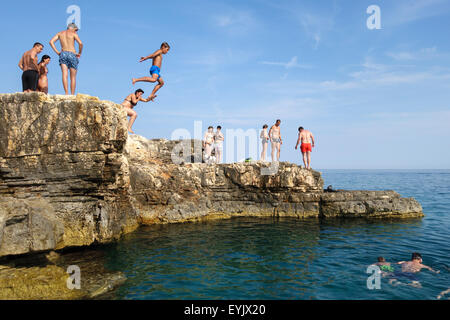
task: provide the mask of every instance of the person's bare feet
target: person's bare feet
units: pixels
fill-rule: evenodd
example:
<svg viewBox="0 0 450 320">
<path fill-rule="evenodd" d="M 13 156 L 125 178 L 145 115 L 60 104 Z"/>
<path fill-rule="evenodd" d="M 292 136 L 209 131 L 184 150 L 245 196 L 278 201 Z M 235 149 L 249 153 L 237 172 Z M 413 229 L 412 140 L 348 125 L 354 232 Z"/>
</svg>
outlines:
<svg viewBox="0 0 450 320">
<path fill-rule="evenodd" d="M 134 131 L 130 128 L 128 128 L 128 132 L 131 134 L 134 134 Z"/>
</svg>

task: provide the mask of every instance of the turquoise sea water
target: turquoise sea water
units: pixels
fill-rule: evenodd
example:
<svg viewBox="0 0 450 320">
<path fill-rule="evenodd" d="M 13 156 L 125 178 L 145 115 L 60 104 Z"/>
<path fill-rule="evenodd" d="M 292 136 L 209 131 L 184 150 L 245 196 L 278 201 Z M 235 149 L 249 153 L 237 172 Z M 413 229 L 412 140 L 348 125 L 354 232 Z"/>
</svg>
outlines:
<svg viewBox="0 0 450 320">
<path fill-rule="evenodd" d="M 422 204 L 426 217 L 418 220 L 398 221 L 381 221 L 347 220 L 321 222 L 295 219 L 245 218 L 195 223 L 144 227 L 126 236 L 118 243 L 103 247 L 107 268 L 124 272 L 128 280 L 114 292 L 112 298 L 119 299 L 436 299 L 437 295 L 450 287 L 450 233 L 450 170 L 399 171 L 377 170 L 322 170 L 326 186 L 332 184 L 335 189 L 395 190 L 405 197 L 414 197 Z M 377 256 L 383 256 L 390 262 L 410 259 L 411 253 L 416 251 L 422 253 L 423 263 L 441 271 L 440 275 L 424 270 L 418 276 L 422 286 L 418 288 L 406 285 L 406 281 L 397 286 L 390 285 L 387 279 L 381 279 L 381 290 L 368 290 L 366 267 L 376 261 Z"/>
</svg>

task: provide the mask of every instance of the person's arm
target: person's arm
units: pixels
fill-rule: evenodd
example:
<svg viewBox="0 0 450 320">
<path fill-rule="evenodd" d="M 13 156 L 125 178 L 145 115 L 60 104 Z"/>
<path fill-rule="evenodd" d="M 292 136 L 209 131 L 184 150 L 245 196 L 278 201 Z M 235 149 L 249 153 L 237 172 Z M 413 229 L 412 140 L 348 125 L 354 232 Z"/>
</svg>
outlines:
<svg viewBox="0 0 450 320">
<path fill-rule="evenodd" d="M 279 130 L 279 133 L 280 145 L 284 144 L 283 143 L 281 135 L 281 127 Z"/>
<path fill-rule="evenodd" d="M 152 96 L 150 96 L 146 99 L 141 97 L 141 98 L 138 100 L 143 102 L 147 102 L 151 101 L 151 98 L 150 97 Z"/>
<path fill-rule="evenodd" d="M 152 54 L 146 57 L 141 57 L 140 62 L 142 62 L 146 60 L 155 58 L 157 56 L 162 53 L 162 50 L 160 49 L 156 51 Z"/>
<path fill-rule="evenodd" d="M 22 56 L 20 60 L 18 65 L 19 67 L 23 72 L 24 69 L 23 63 L 24 57 L 24 56 Z"/>
<path fill-rule="evenodd" d="M 271 134 L 273 127 L 274 126 L 272 126 L 269 131 L 268 136 L 270 140 L 271 138 Z"/>
<path fill-rule="evenodd" d="M 313 134 L 311 132 L 310 136 L 311 134 L 312 146 L 313 148 L 315 146 L 315 142 Z"/>
<path fill-rule="evenodd" d="M 298 139 L 295 147 L 296 151 L 297 149 L 301 139 L 301 133 L 299 133 L 298 135 Z"/>
<path fill-rule="evenodd" d="M 432 272 L 436 273 L 440 273 L 440 272 L 438 269 L 437 271 L 428 266 L 422 264 L 421 266 L 424 268 L 425 268 Z"/>
<path fill-rule="evenodd" d="M 59 33 L 55 35 L 50 41 L 50 45 L 57 55 L 60 55 L 60 51 L 59 53 L 56 47 L 55 44 L 55 43 L 59 38 Z"/>
<path fill-rule="evenodd" d="M 75 34 L 74 40 L 78 43 L 79 47 L 79 53 L 77 54 L 77 58 L 80 58 L 82 53 L 83 48 L 83 44 L 81 40 L 78 35 L 79 34 Z"/>
</svg>

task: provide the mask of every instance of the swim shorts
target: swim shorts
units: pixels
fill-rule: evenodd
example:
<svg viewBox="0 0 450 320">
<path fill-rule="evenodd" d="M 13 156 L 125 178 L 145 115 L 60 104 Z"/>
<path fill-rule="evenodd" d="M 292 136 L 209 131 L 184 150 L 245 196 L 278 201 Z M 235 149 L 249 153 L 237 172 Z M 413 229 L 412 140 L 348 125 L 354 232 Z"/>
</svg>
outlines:
<svg viewBox="0 0 450 320">
<path fill-rule="evenodd" d="M 279 138 L 272 138 L 272 142 L 275 143 L 281 143 L 281 139 Z"/>
<path fill-rule="evenodd" d="M 29 90 L 36 91 L 38 83 L 39 75 L 38 71 L 32 70 L 28 70 L 22 73 L 22 81 L 23 91 Z"/>
<path fill-rule="evenodd" d="M 75 53 L 71 52 L 64 51 L 60 53 L 59 60 L 59 64 L 62 65 L 62 64 L 66 65 L 69 69 L 73 69 L 77 70 L 79 62 L 79 59 L 77 58 Z"/>
<path fill-rule="evenodd" d="M 301 152 L 304 153 L 310 151 L 308 152 L 312 152 L 312 147 L 311 143 L 302 143 L 301 146 Z"/>
<path fill-rule="evenodd" d="M 152 66 L 150 70 L 150 73 L 153 77 L 153 74 L 156 74 L 154 73 L 158 74 L 158 78 L 157 78 L 158 80 L 161 76 L 160 75 L 160 69 L 159 67 L 154 65 L 155 66 Z"/>
</svg>

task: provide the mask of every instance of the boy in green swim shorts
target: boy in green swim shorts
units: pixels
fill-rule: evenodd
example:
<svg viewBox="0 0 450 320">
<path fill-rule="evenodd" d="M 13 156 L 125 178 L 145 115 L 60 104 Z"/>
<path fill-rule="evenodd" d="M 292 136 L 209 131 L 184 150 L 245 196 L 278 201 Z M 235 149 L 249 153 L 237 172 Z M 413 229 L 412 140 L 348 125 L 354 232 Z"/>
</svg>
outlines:
<svg viewBox="0 0 450 320">
<path fill-rule="evenodd" d="M 153 101 L 153 99 L 157 97 L 155 94 L 164 84 L 164 82 L 160 75 L 160 71 L 162 62 L 162 55 L 167 54 L 170 49 L 169 43 L 165 42 L 161 44 L 161 48 L 150 55 L 146 57 L 141 57 L 140 62 L 150 59 L 154 60 L 153 61 L 152 66 L 149 71 L 151 76 L 150 77 L 134 78 L 132 80 L 133 86 L 137 82 L 158 82 L 153 91 L 149 97 L 150 100 Z"/>
</svg>

